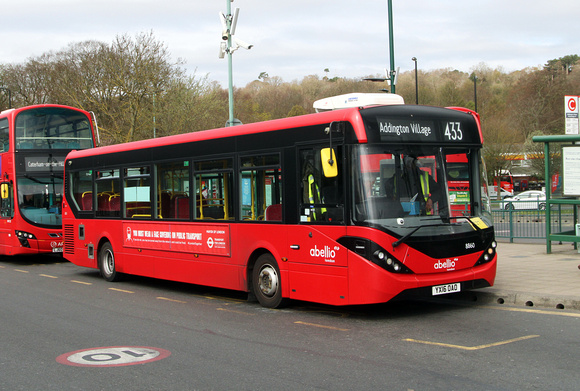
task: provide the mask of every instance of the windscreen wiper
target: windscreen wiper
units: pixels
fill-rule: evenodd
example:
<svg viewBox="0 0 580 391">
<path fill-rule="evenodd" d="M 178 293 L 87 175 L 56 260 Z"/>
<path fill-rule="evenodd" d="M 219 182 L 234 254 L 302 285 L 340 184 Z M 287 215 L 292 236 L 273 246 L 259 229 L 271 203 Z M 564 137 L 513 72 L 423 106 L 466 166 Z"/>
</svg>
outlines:
<svg viewBox="0 0 580 391">
<path fill-rule="evenodd" d="M 425 226 L 421 225 L 420 225 L 396 241 L 392 243 L 392 247 L 395 248 L 401 244 L 405 241 L 416 232 L 423 227 Z"/>
</svg>

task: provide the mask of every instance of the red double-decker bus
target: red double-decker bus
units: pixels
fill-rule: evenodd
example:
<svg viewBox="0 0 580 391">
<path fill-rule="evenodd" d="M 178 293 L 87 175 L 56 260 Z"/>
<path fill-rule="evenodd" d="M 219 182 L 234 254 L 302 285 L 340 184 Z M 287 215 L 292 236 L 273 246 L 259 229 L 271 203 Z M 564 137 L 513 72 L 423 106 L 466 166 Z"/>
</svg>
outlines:
<svg viewBox="0 0 580 391">
<path fill-rule="evenodd" d="M 63 244 L 62 231 L 62 203 L 64 162 L 67 154 L 72 150 L 93 148 L 95 143 L 92 116 L 88 112 L 71 107 L 45 104 L 6 110 L 0 113 L 0 255 L 36 254 L 41 253 L 61 253 Z"/>
<path fill-rule="evenodd" d="M 99 269 L 105 280 L 114 281 L 125 273 L 244 291 L 253 293 L 264 307 L 279 307 L 289 298 L 335 305 L 378 303 L 411 295 L 438 295 L 493 285 L 496 269 L 496 247 L 490 209 L 481 189 L 486 187 L 481 155 L 482 141 L 478 117 L 470 111 L 398 104 L 355 107 L 272 121 L 198 132 L 69 153 L 65 162 L 64 257 L 77 265 Z M 461 201 L 469 204 L 461 215 L 452 213 L 447 176 L 448 155 L 465 162 L 461 180 L 468 182 L 469 190 Z"/>
</svg>

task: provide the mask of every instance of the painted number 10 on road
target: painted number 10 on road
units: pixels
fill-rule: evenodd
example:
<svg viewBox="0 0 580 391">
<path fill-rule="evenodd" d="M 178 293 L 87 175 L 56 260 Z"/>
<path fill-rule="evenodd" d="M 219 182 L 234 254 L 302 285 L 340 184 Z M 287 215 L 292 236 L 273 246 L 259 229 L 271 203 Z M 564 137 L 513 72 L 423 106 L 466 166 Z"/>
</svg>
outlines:
<svg viewBox="0 0 580 391">
<path fill-rule="evenodd" d="M 172 353 L 163 349 L 146 347 L 124 346 L 119 346 L 115 347 L 106 347 L 86 349 L 68 353 L 62 355 L 56 358 L 58 363 L 74 366 L 93 367 L 97 366 L 102 367 L 123 366 L 141 364 L 159 360 L 167 357 Z"/>
</svg>

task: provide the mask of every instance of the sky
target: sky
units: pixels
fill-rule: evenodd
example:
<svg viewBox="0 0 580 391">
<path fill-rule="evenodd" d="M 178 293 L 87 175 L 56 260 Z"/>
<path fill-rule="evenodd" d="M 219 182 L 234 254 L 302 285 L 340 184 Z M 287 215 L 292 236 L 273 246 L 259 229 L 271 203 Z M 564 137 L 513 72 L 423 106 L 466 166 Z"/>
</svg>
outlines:
<svg viewBox="0 0 580 391">
<path fill-rule="evenodd" d="M 580 54 L 580 32 L 577 27 L 580 10 L 580 0 L 393 0 L 394 64 L 403 72 L 414 69 L 412 57 L 416 57 L 419 70 L 427 71 L 444 68 L 470 72 L 482 64 L 508 72 L 543 65 L 549 60 L 572 54 Z M 384 74 L 384 68 L 390 68 L 389 34 L 387 0 L 233 0 L 231 9 L 240 8 L 235 37 L 254 45 L 249 51 L 241 48 L 233 53 L 233 79 L 235 87 L 242 87 L 256 79 L 263 72 L 290 82 L 310 75 L 355 78 Z M 188 73 L 218 81 L 225 89 L 228 84 L 228 61 L 218 57 L 222 30 L 218 12 L 226 12 L 228 0 L 17 0 L 2 5 L 3 20 L 0 24 L 0 64 L 21 63 L 48 52 L 62 50 L 72 43 L 95 40 L 110 44 L 119 35 L 134 36 L 152 31 L 155 38 L 166 46 L 174 61 L 183 60 Z"/>
</svg>

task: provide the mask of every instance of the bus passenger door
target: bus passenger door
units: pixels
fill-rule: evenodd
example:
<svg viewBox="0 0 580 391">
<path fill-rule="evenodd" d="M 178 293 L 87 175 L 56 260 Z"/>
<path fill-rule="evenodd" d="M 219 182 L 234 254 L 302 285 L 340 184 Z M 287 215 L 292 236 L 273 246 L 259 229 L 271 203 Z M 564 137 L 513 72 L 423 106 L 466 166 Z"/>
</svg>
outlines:
<svg viewBox="0 0 580 391">
<path fill-rule="evenodd" d="M 288 279 L 290 298 L 300 300 L 307 300 L 334 305 L 348 305 L 348 252 L 346 248 L 337 243 L 336 239 L 346 233 L 345 227 L 337 226 L 316 227 L 304 225 L 288 227 L 288 244 L 290 248 L 287 265 L 288 271 Z"/>
</svg>

